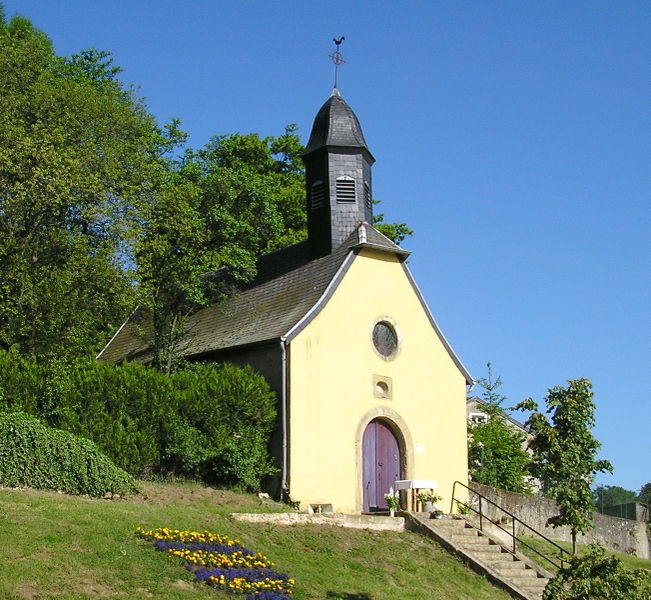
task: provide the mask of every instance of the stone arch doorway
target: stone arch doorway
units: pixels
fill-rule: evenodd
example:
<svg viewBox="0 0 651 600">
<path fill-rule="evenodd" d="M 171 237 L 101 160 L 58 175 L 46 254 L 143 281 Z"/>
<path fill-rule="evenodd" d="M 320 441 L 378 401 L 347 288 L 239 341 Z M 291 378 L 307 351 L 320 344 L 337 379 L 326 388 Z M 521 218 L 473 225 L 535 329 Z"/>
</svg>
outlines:
<svg viewBox="0 0 651 600">
<path fill-rule="evenodd" d="M 403 479 L 403 457 L 398 437 L 388 421 L 383 419 L 373 419 L 365 428 L 362 439 L 362 476 L 363 498 L 363 512 L 370 512 L 387 510 L 387 506 L 384 496 L 396 480 Z"/>
</svg>

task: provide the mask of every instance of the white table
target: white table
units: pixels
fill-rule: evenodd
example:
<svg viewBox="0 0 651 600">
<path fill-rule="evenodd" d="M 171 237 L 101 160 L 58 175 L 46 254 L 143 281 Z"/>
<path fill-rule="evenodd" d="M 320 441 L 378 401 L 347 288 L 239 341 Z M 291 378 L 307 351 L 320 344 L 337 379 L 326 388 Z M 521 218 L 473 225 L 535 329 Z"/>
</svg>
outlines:
<svg viewBox="0 0 651 600">
<path fill-rule="evenodd" d="M 397 480 L 394 484 L 394 489 L 406 492 L 406 510 L 417 512 L 419 505 L 417 498 L 418 493 L 423 490 L 435 490 L 438 486 L 437 482 L 429 480 Z"/>
</svg>

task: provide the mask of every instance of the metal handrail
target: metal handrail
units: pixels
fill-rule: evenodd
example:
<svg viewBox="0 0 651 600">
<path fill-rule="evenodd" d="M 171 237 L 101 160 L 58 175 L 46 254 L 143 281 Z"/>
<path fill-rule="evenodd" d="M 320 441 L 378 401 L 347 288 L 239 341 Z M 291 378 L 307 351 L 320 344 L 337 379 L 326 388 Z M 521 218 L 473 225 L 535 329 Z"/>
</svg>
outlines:
<svg viewBox="0 0 651 600">
<path fill-rule="evenodd" d="M 450 512 L 454 513 L 454 503 L 461 505 L 473 512 L 479 515 L 479 529 L 483 532 L 483 521 L 486 519 L 512 538 L 512 553 L 516 554 L 516 541 L 525 546 L 557 568 L 564 568 L 564 563 L 568 560 L 563 558 L 564 554 L 571 555 L 568 551 L 564 549 L 558 544 L 533 528 L 510 512 L 477 491 L 459 481 L 454 481 Z M 516 522 L 537 536 L 548 542 L 559 551 L 560 565 L 551 558 L 547 556 L 516 536 Z M 508 531 L 498 522 L 483 514 L 483 503 L 484 501 L 495 507 L 507 515 L 512 519 L 512 531 Z M 479 510 L 469 503 L 456 498 L 456 487 L 458 483 L 461 486 L 479 497 Z"/>
</svg>

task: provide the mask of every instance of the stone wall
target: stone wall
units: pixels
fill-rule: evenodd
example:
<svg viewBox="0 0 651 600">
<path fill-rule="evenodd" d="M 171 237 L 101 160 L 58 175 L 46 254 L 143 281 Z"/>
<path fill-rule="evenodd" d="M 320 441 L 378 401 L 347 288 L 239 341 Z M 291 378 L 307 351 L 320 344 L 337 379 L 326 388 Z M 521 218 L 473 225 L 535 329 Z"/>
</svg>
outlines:
<svg viewBox="0 0 651 600">
<path fill-rule="evenodd" d="M 321 513 L 317 514 L 297 513 L 233 513 L 229 515 L 236 520 L 255 523 L 270 523 L 283 526 L 312 524 L 337 526 L 345 528 L 362 529 L 381 531 L 394 531 L 401 532 L 405 530 L 405 518 L 399 517 L 356 515 L 348 515 L 337 513 Z"/>
<path fill-rule="evenodd" d="M 569 527 L 554 528 L 546 526 L 547 519 L 558 514 L 558 510 L 554 502 L 548 499 L 536 496 L 528 496 L 473 483 L 471 487 L 511 513 L 530 526 L 551 539 L 565 541 L 572 541 Z M 630 554 L 647 559 L 651 558 L 651 550 L 647 524 L 600 514 L 595 512 L 594 517 L 595 528 L 587 534 L 578 536 L 577 543 L 584 544 L 597 542 L 609 550 Z M 482 513 L 494 520 L 500 520 L 506 515 L 492 506 L 482 506 Z M 477 495 L 472 495 L 477 505 Z M 527 531 L 518 531 L 525 536 Z"/>
</svg>

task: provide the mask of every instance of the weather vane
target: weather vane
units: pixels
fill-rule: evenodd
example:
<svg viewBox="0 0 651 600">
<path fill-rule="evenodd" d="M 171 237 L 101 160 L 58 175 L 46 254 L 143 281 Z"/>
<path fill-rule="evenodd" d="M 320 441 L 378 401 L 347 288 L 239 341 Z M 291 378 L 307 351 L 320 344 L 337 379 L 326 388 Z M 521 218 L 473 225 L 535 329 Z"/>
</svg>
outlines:
<svg viewBox="0 0 651 600">
<path fill-rule="evenodd" d="M 338 70 L 339 66 L 345 62 L 340 52 L 340 45 L 345 39 L 344 35 L 338 39 L 333 37 L 333 41 L 336 46 L 335 52 L 329 55 L 333 62 L 335 66 L 334 83 L 334 88 L 337 89 L 338 74 Z"/>
</svg>

